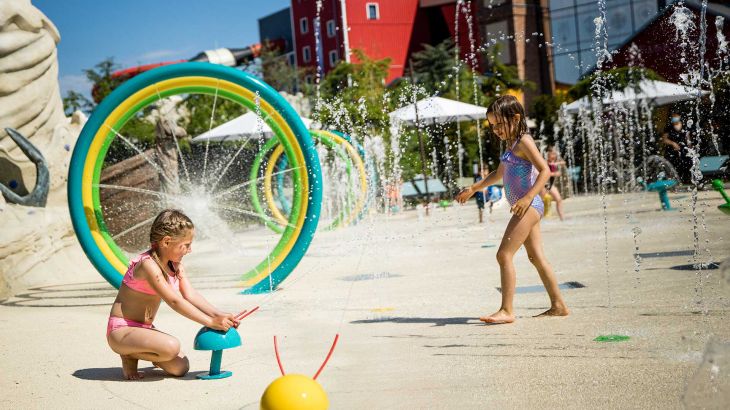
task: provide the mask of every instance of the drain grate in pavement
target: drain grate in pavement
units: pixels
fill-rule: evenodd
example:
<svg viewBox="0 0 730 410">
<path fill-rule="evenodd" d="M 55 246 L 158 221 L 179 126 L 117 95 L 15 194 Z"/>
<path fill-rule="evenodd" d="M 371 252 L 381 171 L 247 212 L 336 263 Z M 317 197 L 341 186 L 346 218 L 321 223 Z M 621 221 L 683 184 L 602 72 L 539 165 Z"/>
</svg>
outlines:
<svg viewBox="0 0 730 410">
<path fill-rule="evenodd" d="M 545 290 L 544 285 L 534 285 L 530 286 L 526 286 L 516 287 L 515 293 L 519 294 L 526 293 L 531 293 L 544 292 Z M 570 281 L 558 285 L 561 290 L 570 289 L 575 289 L 587 287 L 585 285 L 579 282 L 575 281 Z M 496 288 L 501 294 L 501 287 Z"/>
<path fill-rule="evenodd" d="M 657 252 L 639 253 L 634 255 L 635 257 L 638 256 L 642 258 L 657 258 L 664 257 L 685 256 L 689 256 L 693 255 L 694 251 L 692 250 L 681 250 L 679 251 L 673 251 Z"/>
<path fill-rule="evenodd" d="M 341 280 L 348 281 L 364 281 L 371 280 L 386 279 L 396 277 L 401 277 L 402 275 L 395 274 L 388 272 L 378 272 L 380 273 L 363 274 L 348 276 L 341 278 Z"/>
</svg>

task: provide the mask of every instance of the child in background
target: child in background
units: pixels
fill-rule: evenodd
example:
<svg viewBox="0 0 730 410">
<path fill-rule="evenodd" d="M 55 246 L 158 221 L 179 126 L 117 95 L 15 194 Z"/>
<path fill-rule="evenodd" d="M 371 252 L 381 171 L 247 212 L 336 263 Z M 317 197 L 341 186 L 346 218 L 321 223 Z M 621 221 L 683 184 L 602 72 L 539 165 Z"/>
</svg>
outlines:
<svg viewBox="0 0 730 410">
<path fill-rule="evenodd" d="M 107 341 L 112 350 L 121 356 L 123 376 L 131 380 L 143 378 L 143 374 L 137 371 L 139 359 L 149 361 L 172 376 L 184 376 L 189 369 L 189 360 L 180 350 L 180 343 L 178 339 L 156 329 L 152 324 L 162 299 L 175 311 L 192 320 L 210 328 L 226 331 L 232 326 L 237 327 L 238 323 L 233 314 L 222 312 L 211 305 L 191 286 L 181 262 L 183 257 L 190 252 L 194 234 L 194 226 L 191 220 L 180 211 L 169 209 L 161 212 L 153 222 L 150 232 L 151 248 L 131 261 L 111 310 L 107 328 Z"/>
<path fill-rule="evenodd" d="M 475 198 L 478 209 L 478 215 L 479 223 L 483 223 L 483 213 L 485 205 L 485 201 L 487 200 L 487 189 L 483 189 L 475 193 Z M 484 179 L 489 173 L 489 167 L 485 166 L 479 173 L 474 176 L 474 182 L 476 183 Z M 490 201 L 490 215 L 492 210 L 491 208 L 492 204 Z"/>
<path fill-rule="evenodd" d="M 539 223 L 543 213 L 543 203 L 538 195 L 550 176 L 550 170 L 546 162 L 539 152 L 532 138 L 527 132 L 526 118 L 523 107 L 514 96 L 506 95 L 494 101 L 487 110 L 487 119 L 493 132 L 510 147 L 502 156 L 498 168 L 485 178 L 459 193 L 456 199 L 463 205 L 473 194 L 503 179 L 507 198 L 511 206 L 510 211 L 513 215 L 508 224 L 497 252 L 497 260 L 500 266 L 502 302 L 499 310 L 491 315 L 480 317 L 482 321 L 492 324 L 512 323 L 515 319 L 513 304 L 516 276 L 513 261 L 514 254 L 524 243 L 529 259 L 537 270 L 550 298 L 551 308 L 537 316 L 567 316 L 569 312 L 560 292 L 556 278 L 551 267 L 543 253 L 540 227 Z"/>
<path fill-rule="evenodd" d="M 483 223 L 483 218 L 484 208 L 488 205 L 490 216 L 493 211 L 494 204 L 501 199 L 501 192 L 499 186 L 495 185 L 491 185 L 475 193 L 475 197 L 477 206 L 478 207 L 479 223 Z M 474 181 L 475 183 L 481 181 L 489 175 L 490 171 L 489 167 L 485 165 L 481 172 L 475 176 Z"/>
<path fill-rule="evenodd" d="M 563 203 L 563 199 L 554 183 L 555 178 L 559 178 L 561 174 L 559 166 L 565 166 L 565 161 L 559 160 L 558 152 L 556 146 L 552 146 L 548 148 L 547 161 L 550 171 L 550 177 L 544 189 L 541 193 L 542 198 L 546 194 L 550 194 L 553 200 L 555 201 L 558 214 L 561 221 L 564 221 Z"/>
</svg>

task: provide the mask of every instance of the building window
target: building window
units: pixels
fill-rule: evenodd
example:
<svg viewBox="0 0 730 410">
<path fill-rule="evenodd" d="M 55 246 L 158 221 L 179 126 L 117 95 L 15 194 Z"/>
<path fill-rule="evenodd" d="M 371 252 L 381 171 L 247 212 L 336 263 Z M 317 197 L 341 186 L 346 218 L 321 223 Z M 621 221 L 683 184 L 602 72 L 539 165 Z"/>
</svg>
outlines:
<svg viewBox="0 0 730 410">
<path fill-rule="evenodd" d="M 306 64 L 307 63 L 311 61 L 311 55 L 310 46 L 305 46 L 302 48 L 303 60 Z"/>
<path fill-rule="evenodd" d="M 308 31 L 308 22 L 306 17 L 304 17 L 300 19 L 300 33 L 303 34 L 307 33 Z"/>
<path fill-rule="evenodd" d="M 338 60 L 338 54 L 336 50 L 333 50 L 328 53 L 330 66 L 334 67 Z"/>
<path fill-rule="evenodd" d="M 305 75 L 305 83 L 311 85 L 313 82 L 313 77 L 311 75 L 307 75 L 306 77 Z"/>
<path fill-rule="evenodd" d="M 379 18 L 379 8 L 378 3 L 366 3 L 366 7 L 367 19 L 370 20 L 378 20 Z"/>
<path fill-rule="evenodd" d="M 328 20 L 326 24 L 327 34 L 328 37 L 334 37 L 336 33 L 336 28 L 335 21 L 333 20 Z"/>
<path fill-rule="evenodd" d="M 295 54 L 292 52 L 288 54 L 287 57 L 288 64 L 291 66 L 295 66 Z"/>
</svg>

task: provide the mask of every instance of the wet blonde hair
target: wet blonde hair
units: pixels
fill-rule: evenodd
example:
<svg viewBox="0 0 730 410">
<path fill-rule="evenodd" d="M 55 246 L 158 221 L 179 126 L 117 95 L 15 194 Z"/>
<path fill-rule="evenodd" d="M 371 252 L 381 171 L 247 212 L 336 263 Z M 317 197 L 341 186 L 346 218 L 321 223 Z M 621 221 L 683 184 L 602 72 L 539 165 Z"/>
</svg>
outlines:
<svg viewBox="0 0 730 410">
<path fill-rule="evenodd" d="M 487 110 L 487 114 L 493 114 L 496 118 L 507 126 L 509 136 L 511 141 L 519 138 L 528 131 L 524 109 L 521 103 L 513 95 L 503 95 L 491 103 Z M 521 116 L 516 127 L 513 126 L 514 120 L 517 113 Z"/>
<path fill-rule="evenodd" d="M 181 211 L 176 209 L 165 209 L 159 213 L 153 222 L 150 231 L 150 241 L 152 252 L 152 256 L 160 267 L 166 280 L 168 279 L 166 271 L 161 262 L 158 254 L 159 242 L 166 236 L 174 238 L 181 238 L 190 230 L 194 228 L 194 225 L 190 218 Z"/>
</svg>

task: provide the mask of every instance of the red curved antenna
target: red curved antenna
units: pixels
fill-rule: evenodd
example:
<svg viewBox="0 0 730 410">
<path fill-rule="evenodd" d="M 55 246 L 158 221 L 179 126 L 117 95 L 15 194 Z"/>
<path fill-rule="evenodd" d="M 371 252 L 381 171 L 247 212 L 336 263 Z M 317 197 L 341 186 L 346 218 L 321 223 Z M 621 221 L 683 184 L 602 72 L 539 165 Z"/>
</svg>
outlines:
<svg viewBox="0 0 730 410">
<path fill-rule="evenodd" d="M 236 320 L 240 321 L 247 317 L 259 309 L 259 306 L 256 306 L 250 311 L 245 310 L 240 313 L 237 315 L 235 317 Z"/>
<path fill-rule="evenodd" d="M 284 370 L 281 362 L 278 348 L 277 337 L 278 336 L 274 335 L 274 348 L 277 361 L 280 371 L 283 377 L 285 375 L 285 371 Z"/>
<path fill-rule="evenodd" d="M 319 375 L 322 371 L 326 364 L 330 358 L 337 343 L 340 334 L 336 334 L 332 345 L 324 361 L 312 379 L 316 380 Z M 278 360 L 278 355 L 277 358 Z M 283 369 L 282 372 L 283 374 Z"/>
</svg>

